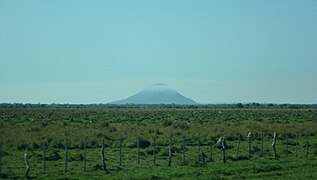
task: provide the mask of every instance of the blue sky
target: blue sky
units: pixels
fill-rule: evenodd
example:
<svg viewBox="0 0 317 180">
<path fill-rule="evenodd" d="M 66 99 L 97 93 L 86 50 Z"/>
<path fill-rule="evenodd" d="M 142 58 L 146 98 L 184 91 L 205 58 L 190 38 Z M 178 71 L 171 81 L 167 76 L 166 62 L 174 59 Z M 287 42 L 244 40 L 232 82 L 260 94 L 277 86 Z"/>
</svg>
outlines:
<svg viewBox="0 0 317 180">
<path fill-rule="evenodd" d="M 317 1 L 311 0 L 223 0 L 219 1 L 207 0 L 161 0 L 157 1 L 141 0 L 101 0 L 97 1 L 63 0 L 46 1 L 36 0 L 0 0 L 0 102 L 63 103 L 103 103 L 127 97 L 154 83 L 162 82 L 179 91 L 184 95 L 202 103 L 230 102 L 317 103 Z"/>
</svg>

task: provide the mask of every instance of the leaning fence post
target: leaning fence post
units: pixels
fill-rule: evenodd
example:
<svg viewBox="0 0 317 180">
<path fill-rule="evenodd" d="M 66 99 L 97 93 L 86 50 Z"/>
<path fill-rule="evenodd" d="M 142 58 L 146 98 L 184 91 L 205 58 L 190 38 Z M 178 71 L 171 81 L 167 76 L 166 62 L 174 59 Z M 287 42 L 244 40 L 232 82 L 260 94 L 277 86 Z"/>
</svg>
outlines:
<svg viewBox="0 0 317 180">
<path fill-rule="evenodd" d="M 213 155 L 212 151 L 214 150 L 212 148 L 213 144 L 213 140 L 211 135 L 210 140 L 210 156 L 209 161 L 212 162 L 213 160 Z"/>
<path fill-rule="evenodd" d="M 238 139 L 237 146 L 236 157 L 238 160 L 239 156 L 240 146 L 241 136 L 242 135 L 238 134 Z"/>
<path fill-rule="evenodd" d="M 170 134 L 169 145 L 169 159 L 168 166 L 171 167 L 172 159 L 172 133 Z"/>
<path fill-rule="evenodd" d="M 156 164 L 156 136 L 154 136 L 153 143 L 153 162 L 155 166 Z"/>
<path fill-rule="evenodd" d="M 137 142 L 137 164 L 140 164 L 140 137 L 138 137 Z"/>
<path fill-rule="evenodd" d="M 224 135 L 222 138 L 221 144 L 222 146 L 222 150 L 223 154 L 222 152 L 223 158 L 223 162 L 226 163 L 226 159 L 225 150 L 226 146 L 225 137 Z"/>
<path fill-rule="evenodd" d="M 123 150 L 122 146 L 123 142 L 123 140 L 124 139 L 120 138 L 120 155 L 119 162 L 119 166 L 122 167 L 122 160 Z"/>
<path fill-rule="evenodd" d="M 29 177 L 29 173 L 30 167 L 28 156 L 28 147 L 26 144 L 26 153 L 24 155 L 25 165 L 26 167 L 25 172 L 25 176 L 28 180 Z"/>
<path fill-rule="evenodd" d="M 46 146 L 44 142 L 43 145 L 43 173 L 46 173 Z"/>
<path fill-rule="evenodd" d="M 65 162 L 65 167 L 64 171 L 66 174 L 68 167 L 68 139 L 66 139 L 65 146 L 65 160 L 64 164 Z"/>
<path fill-rule="evenodd" d="M 248 157 L 251 158 L 251 136 L 252 136 L 251 132 L 249 132 L 247 138 L 248 136 L 249 144 L 248 153 Z"/>
<path fill-rule="evenodd" d="M 276 158 L 276 139 L 277 135 L 275 131 L 274 133 L 272 146 L 274 154 L 274 158 L 276 161 L 277 156 Z"/>
</svg>

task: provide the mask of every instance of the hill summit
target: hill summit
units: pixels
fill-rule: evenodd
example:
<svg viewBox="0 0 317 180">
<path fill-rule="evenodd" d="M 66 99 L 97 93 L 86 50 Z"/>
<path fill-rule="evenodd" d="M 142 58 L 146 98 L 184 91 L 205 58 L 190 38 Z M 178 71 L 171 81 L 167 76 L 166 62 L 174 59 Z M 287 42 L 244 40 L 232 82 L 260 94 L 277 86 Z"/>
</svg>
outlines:
<svg viewBox="0 0 317 180">
<path fill-rule="evenodd" d="M 112 104 L 170 104 L 189 105 L 193 105 L 197 104 L 195 101 L 182 95 L 178 92 L 172 89 L 166 85 L 162 83 L 156 83 L 125 99 L 120 100 L 109 103 Z"/>
</svg>

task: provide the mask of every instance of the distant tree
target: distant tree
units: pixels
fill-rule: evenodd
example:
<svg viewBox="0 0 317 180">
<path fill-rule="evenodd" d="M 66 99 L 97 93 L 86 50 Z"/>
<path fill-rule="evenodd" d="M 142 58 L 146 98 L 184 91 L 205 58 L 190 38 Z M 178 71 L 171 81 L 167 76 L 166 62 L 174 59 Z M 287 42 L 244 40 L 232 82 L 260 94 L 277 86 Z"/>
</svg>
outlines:
<svg viewBox="0 0 317 180">
<path fill-rule="evenodd" d="M 267 105 L 269 106 L 267 107 L 273 107 L 275 105 L 271 103 Z"/>
<path fill-rule="evenodd" d="M 253 102 L 252 105 L 252 106 L 257 107 L 261 106 L 259 105 L 261 104 Z"/>
<path fill-rule="evenodd" d="M 242 103 L 237 103 L 236 106 L 238 108 L 243 108 L 243 107 Z"/>
</svg>

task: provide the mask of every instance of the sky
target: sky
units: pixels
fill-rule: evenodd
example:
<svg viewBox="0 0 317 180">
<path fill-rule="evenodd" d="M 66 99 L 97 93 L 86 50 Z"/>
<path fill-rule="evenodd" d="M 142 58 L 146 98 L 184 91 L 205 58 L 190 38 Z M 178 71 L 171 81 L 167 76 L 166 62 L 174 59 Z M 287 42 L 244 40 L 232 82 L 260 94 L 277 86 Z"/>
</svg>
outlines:
<svg viewBox="0 0 317 180">
<path fill-rule="evenodd" d="M 154 83 L 164 83 L 188 97 L 200 103 L 236 103 L 241 102 L 278 103 L 300 103 L 308 104 L 317 103 L 317 0 L 208 0 L 160 0 L 156 1 L 142 0 L 93 0 L 89 1 L 73 0 L 56 0 L 52 1 L 34 0 L 0 0 L 0 103 L 105 103 L 128 97 Z"/>
</svg>

